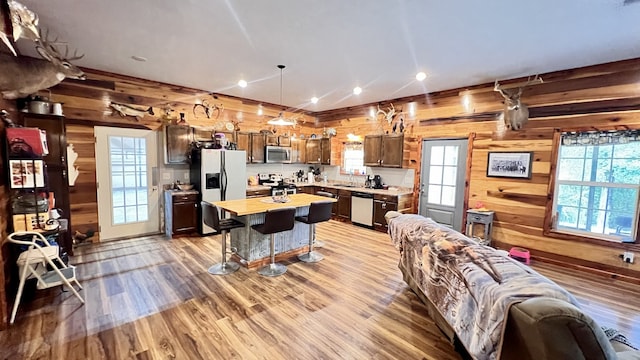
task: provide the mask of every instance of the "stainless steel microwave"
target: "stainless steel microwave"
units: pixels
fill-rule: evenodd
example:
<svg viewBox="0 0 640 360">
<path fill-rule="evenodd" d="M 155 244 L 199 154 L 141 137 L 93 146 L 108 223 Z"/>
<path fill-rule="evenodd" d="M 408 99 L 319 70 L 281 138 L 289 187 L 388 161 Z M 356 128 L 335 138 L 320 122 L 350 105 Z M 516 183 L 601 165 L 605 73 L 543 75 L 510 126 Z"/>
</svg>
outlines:
<svg viewBox="0 0 640 360">
<path fill-rule="evenodd" d="M 265 146 L 265 163 L 292 163 L 291 152 L 291 147 L 273 146 Z"/>
</svg>

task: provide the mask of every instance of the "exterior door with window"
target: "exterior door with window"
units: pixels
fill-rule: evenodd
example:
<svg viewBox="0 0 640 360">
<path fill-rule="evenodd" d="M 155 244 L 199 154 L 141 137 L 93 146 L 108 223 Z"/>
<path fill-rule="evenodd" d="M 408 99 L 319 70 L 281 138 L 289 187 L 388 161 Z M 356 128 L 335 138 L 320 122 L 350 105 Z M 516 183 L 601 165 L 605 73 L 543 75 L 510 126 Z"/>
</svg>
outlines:
<svg viewBox="0 0 640 360">
<path fill-rule="evenodd" d="M 100 238 L 104 240 L 156 233 L 160 232 L 159 207 L 159 191 L 152 174 L 157 168 L 157 133 L 149 130 L 126 129 L 107 127 L 95 127 L 96 145 L 96 173 L 98 184 L 98 213 L 100 232 Z"/>
<path fill-rule="evenodd" d="M 468 143 L 468 139 L 459 139 L 443 140 L 424 140 L 423 144 L 420 185 L 419 214 L 428 217 L 441 224 L 462 232 L 463 228 L 462 220 L 464 213 L 464 186 L 466 167 L 466 159 Z"/>
</svg>

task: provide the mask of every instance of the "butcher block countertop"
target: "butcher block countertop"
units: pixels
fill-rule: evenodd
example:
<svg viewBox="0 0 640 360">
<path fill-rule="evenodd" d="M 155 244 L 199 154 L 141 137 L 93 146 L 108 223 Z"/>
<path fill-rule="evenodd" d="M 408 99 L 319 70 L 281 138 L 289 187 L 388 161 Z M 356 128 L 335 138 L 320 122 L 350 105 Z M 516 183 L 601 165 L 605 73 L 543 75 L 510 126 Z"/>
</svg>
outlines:
<svg viewBox="0 0 640 360">
<path fill-rule="evenodd" d="M 238 216 L 241 216 L 253 214 L 264 213 L 272 209 L 287 207 L 301 207 L 308 206 L 315 201 L 327 201 L 336 202 L 336 199 L 320 196 L 308 194 L 294 194 L 288 196 L 289 201 L 285 203 L 277 203 L 273 202 L 271 197 L 262 197 L 246 199 L 241 199 L 222 201 L 213 202 L 213 204 Z"/>
</svg>

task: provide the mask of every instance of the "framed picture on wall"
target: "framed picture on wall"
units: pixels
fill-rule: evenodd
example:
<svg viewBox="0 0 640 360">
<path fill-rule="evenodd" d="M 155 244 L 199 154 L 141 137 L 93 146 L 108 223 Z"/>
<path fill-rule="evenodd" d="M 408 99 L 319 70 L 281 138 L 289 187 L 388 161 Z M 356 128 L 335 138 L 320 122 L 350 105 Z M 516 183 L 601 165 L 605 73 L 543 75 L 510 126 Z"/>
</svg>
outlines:
<svg viewBox="0 0 640 360">
<path fill-rule="evenodd" d="M 42 160 L 9 160 L 9 166 L 11 173 L 11 188 L 27 188 L 44 187 L 44 164 Z"/>
<path fill-rule="evenodd" d="M 531 165 L 533 152 L 489 152 L 488 154 L 487 177 L 521 178 L 530 179 L 532 174 Z"/>
</svg>

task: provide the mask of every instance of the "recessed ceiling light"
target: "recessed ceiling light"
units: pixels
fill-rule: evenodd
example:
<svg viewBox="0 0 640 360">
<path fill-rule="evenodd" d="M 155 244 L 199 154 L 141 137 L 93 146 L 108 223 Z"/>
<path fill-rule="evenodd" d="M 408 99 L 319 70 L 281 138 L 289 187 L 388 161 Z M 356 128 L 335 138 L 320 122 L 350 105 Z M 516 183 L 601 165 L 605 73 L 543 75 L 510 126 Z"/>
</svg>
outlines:
<svg viewBox="0 0 640 360">
<path fill-rule="evenodd" d="M 238 83 L 238 87 L 239 85 L 242 89 L 243 88 L 247 87 L 248 84 L 247 81 L 243 80 L 239 80 Z"/>
<path fill-rule="evenodd" d="M 132 55 L 134 56 L 131 56 L 132 59 L 138 61 L 142 62 L 146 62 L 147 60 L 148 59 L 142 56 Z"/>
<path fill-rule="evenodd" d="M 353 92 L 355 95 L 359 95 L 362 91 L 362 88 L 361 88 L 357 86 L 357 88 L 356 86 L 353 90 Z"/>
<path fill-rule="evenodd" d="M 318 103 L 319 99 L 317 97 L 313 97 L 310 99 L 312 101 L 310 102 L 314 104 Z"/>
<path fill-rule="evenodd" d="M 426 79 L 426 75 L 427 77 L 426 73 L 422 72 L 420 72 L 416 74 L 416 79 L 419 81 L 424 81 L 422 80 Z"/>
</svg>

